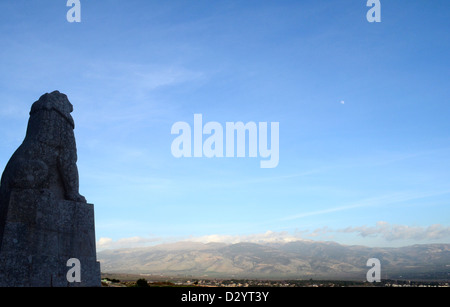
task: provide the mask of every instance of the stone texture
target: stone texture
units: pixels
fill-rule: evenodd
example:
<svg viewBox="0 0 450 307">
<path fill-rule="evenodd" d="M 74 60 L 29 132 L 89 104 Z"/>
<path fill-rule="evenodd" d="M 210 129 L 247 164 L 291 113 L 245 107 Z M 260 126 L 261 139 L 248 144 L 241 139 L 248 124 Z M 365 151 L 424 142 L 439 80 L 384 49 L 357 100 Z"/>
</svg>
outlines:
<svg viewBox="0 0 450 307">
<path fill-rule="evenodd" d="M 70 114 L 73 109 L 66 95 L 56 92 L 44 95 L 32 105 L 26 136 L 22 144 L 13 155 L 8 163 L 2 176 L 0 188 L 0 286 L 100 286 L 100 266 L 96 259 L 95 239 L 94 206 L 87 203 L 85 198 L 79 194 L 79 178 L 76 164 L 77 158 L 74 130 L 74 122 Z M 81 264 L 81 282 L 68 283 L 66 276 L 68 270 L 67 261 L 72 258 L 77 258 Z"/>
<path fill-rule="evenodd" d="M 79 182 L 77 164 L 77 153 L 74 132 L 74 122 L 70 113 L 74 110 L 66 95 L 57 91 L 45 94 L 32 105 L 25 140 L 12 156 L 6 167 L 1 180 L 1 192 L 6 194 L 13 189 L 18 188 L 22 189 L 31 188 L 43 188 L 51 190 L 57 198 L 81 202 L 86 202 L 85 198 L 79 194 Z"/>
</svg>

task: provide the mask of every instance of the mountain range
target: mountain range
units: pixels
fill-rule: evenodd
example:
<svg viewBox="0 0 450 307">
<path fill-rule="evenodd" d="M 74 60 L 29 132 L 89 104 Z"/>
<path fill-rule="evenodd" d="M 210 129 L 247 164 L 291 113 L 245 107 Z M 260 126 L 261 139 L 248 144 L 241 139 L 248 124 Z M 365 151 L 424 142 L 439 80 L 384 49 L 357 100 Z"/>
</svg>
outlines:
<svg viewBox="0 0 450 307">
<path fill-rule="evenodd" d="M 280 279 L 332 279 L 365 280 L 367 271 L 371 268 L 366 265 L 368 258 L 379 258 L 381 265 L 381 278 L 386 279 L 415 279 L 450 280 L 450 244 L 432 244 L 416 245 L 394 248 L 375 248 L 356 245 L 343 245 L 333 242 L 297 241 L 285 243 L 239 243 L 235 244 L 184 242 L 165 244 L 142 248 L 109 250 L 99 251 L 98 256 L 103 273 L 122 273 L 145 274 L 185 277 L 190 276 L 216 278 Z"/>
</svg>

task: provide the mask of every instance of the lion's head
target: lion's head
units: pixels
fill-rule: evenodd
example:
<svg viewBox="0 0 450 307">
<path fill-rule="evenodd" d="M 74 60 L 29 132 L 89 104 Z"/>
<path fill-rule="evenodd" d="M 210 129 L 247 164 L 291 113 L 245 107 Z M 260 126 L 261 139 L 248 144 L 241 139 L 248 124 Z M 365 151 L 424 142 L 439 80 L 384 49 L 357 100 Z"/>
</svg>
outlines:
<svg viewBox="0 0 450 307">
<path fill-rule="evenodd" d="M 73 112 L 73 106 L 68 99 L 66 95 L 61 93 L 58 91 L 53 91 L 51 94 L 47 93 L 41 96 L 38 101 L 33 104 L 30 112 L 30 116 L 42 110 L 53 110 L 57 112 L 68 121 L 74 129 L 74 121 L 70 113 Z"/>
</svg>

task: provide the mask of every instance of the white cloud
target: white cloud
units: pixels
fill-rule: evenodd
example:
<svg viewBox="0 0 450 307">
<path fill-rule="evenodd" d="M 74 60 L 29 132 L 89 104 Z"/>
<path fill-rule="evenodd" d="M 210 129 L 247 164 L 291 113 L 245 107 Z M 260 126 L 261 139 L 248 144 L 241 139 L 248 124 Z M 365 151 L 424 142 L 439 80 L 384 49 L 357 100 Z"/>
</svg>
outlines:
<svg viewBox="0 0 450 307">
<path fill-rule="evenodd" d="M 287 232 L 278 232 L 268 231 L 264 233 L 244 235 L 219 235 L 217 234 L 213 235 L 209 235 L 198 237 L 192 237 L 186 240 L 191 241 L 205 243 L 209 243 L 214 242 L 223 243 L 234 244 L 242 242 L 257 243 L 269 243 L 284 242 L 282 243 L 304 240 L 297 234 L 292 235 Z"/>
<path fill-rule="evenodd" d="M 116 240 L 110 239 L 112 238 L 103 237 L 98 240 L 96 246 L 98 251 L 108 249 L 132 248 L 147 246 L 152 243 L 157 243 L 161 240 L 158 238 L 148 238 L 144 237 L 134 236 L 135 237 L 124 238 Z"/>
<path fill-rule="evenodd" d="M 306 240 L 301 238 L 300 233 L 291 234 L 287 232 L 280 232 L 266 231 L 268 232 L 255 234 L 241 235 L 225 235 L 217 234 L 194 237 L 182 238 L 169 237 L 165 238 L 148 238 L 138 236 L 114 240 L 104 236 L 97 241 L 97 250 L 128 248 L 142 247 L 173 242 L 186 241 L 204 243 L 219 243 L 234 244 L 243 242 L 252 243 L 284 243 L 302 240 Z"/>
<path fill-rule="evenodd" d="M 115 240 L 105 237 L 100 238 L 97 242 L 97 250 L 142 247 L 167 243 L 185 241 L 183 242 L 214 243 L 220 243 L 233 244 L 246 242 L 247 243 L 285 243 L 299 241 L 312 241 L 301 236 L 314 238 L 314 240 L 329 240 L 331 234 L 342 233 L 356 234 L 364 238 L 381 238 L 388 241 L 427 243 L 450 240 L 450 228 L 439 224 L 430 225 L 426 227 L 391 224 L 380 220 L 376 225 L 371 227 L 365 226 L 349 227 L 341 229 L 332 229 L 326 226 L 317 229 L 311 232 L 306 231 L 290 233 L 286 231 L 275 232 L 269 231 L 261 233 L 242 235 L 230 235 L 216 234 L 201 236 L 191 236 L 187 238 L 173 237 L 159 238 L 153 237 L 141 237 L 137 236 Z M 340 243 L 347 244 L 342 242 L 336 242 Z"/>
<path fill-rule="evenodd" d="M 338 230 L 338 232 L 351 233 L 356 233 L 362 236 L 362 237 L 379 236 L 389 241 L 400 240 L 415 240 L 419 241 L 428 240 L 433 240 L 450 239 L 450 228 L 439 224 L 434 224 L 427 227 L 389 224 L 388 222 L 380 221 L 373 227 L 362 226 L 358 227 L 349 227 L 344 229 Z"/>
</svg>

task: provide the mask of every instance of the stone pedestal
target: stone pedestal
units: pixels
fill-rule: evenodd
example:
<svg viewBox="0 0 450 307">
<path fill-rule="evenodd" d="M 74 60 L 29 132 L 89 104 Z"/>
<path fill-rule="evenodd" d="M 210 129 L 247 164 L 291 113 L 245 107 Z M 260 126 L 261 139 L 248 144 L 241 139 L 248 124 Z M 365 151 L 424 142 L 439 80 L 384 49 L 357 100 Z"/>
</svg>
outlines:
<svg viewBox="0 0 450 307">
<path fill-rule="evenodd" d="M 94 287 L 101 286 L 100 264 L 96 259 L 94 209 L 92 204 L 62 200 L 57 200 L 49 190 L 25 189 L 11 190 L 10 200 L 6 211 L 6 219 L 0 227 L 4 227 L 3 236 L 0 240 L 0 287 Z M 67 266 L 68 259 L 77 258 L 80 262 L 80 272 L 81 282 L 68 282 L 67 274 L 73 265 Z"/>
</svg>

